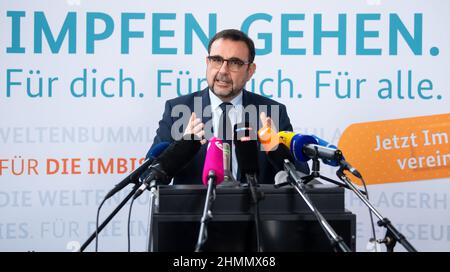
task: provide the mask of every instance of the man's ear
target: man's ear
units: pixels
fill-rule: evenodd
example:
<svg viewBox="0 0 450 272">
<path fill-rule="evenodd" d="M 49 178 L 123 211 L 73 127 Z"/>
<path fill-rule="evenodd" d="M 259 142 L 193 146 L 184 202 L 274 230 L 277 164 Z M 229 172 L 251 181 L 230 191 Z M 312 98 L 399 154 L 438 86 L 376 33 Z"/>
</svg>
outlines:
<svg viewBox="0 0 450 272">
<path fill-rule="evenodd" d="M 248 74 L 247 81 L 250 80 L 254 73 L 255 73 L 256 69 L 256 64 L 254 63 L 250 63 L 252 64 L 249 64 L 248 70 L 249 70 Z"/>
</svg>

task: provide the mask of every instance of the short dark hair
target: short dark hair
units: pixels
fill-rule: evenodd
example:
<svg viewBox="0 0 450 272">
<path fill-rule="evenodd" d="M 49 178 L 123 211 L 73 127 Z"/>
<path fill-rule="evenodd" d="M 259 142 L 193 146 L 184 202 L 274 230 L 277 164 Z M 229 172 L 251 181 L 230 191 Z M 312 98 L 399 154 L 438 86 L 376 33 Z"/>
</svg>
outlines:
<svg viewBox="0 0 450 272">
<path fill-rule="evenodd" d="M 249 57 L 248 62 L 253 63 L 255 56 L 255 48 L 254 43 L 248 36 L 248 35 L 241 31 L 234 29 L 226 29 L 217 33 L 210 41 L 208 45 L 208 55 L 210 52 L 212 43 L 217 40 L 220 39 L 226 39 L 234 41 L 242 41 L 247 45 L 249 52 Z"/>
</svg>

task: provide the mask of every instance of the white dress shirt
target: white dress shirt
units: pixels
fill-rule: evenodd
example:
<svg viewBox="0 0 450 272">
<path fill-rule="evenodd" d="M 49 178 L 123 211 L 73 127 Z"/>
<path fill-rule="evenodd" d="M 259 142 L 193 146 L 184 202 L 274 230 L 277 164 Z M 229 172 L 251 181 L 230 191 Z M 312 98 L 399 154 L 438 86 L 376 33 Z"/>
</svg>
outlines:
<svg viewBox="0 0 450 272">
<path fill-rule="evenodd" d="M 215 95 L 210 89 L 209 94 L 211 105 L 212 118 L 214 134 L 215 138 L 219 136 L 220 119 L 222 112 L 220 105 L 224 102 L 220 98 Z M 234 106 L 230 110 L 228 115 L 232 126 L 233 129 L 235 124 L 242 122 L 242 114 L 243 112 L 242 95 L 243 97 L 242 90 L 239 95 L 229 102 Z M 237 179 L 238 164 L 235 149 L 234 142 L 231 147 L 232 153 L 232 173 L 234 178 Z"/>
</svg>

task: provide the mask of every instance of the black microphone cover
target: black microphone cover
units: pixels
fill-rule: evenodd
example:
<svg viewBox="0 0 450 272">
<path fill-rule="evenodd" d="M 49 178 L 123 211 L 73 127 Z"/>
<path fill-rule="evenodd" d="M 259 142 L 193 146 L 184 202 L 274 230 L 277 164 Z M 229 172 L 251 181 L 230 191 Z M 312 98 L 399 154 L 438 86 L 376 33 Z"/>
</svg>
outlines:
<svg viewBox="0 0 450 272">
<path fill-rule="evenodd" d="M 182 139 L 171 143 L 167 149 L 158 157 L 155 159 L 155 163 L 159 163 L 167 176 L 172 177 L 176 175 L 178 171 L 179 171 L 192 160 L 201 147 L 201 144 L 199 140 L 190 140 Z"/>
<path fill-rule="evenodd" d="M 241 174 L 259 174 L 258 159 L 258 147 L 256 131 L 248 125 L 248 122 L 244 123 L 236 124 L 234 128 L 235 144 L 235 150 L 238 163 Z"/>
<path fill-rule="evenodd" d="M 284 170 L 284 160 L 287 159 L 291 162 L 295 161 L 289 149 L 283 144 L 279 144 L 277 148 L 274 150 L 270 151 L 267 153 L 269 161 L 277 172 Z"/>
<path fill-rule="evenodd" d="M 324 147 L 316 144 L 307 144 L 303 146 L 302 150 L 304 154 L 310 158 L 318 157 L 326 160 L 339 162 L 342 158 L 342 153 L 340 150 L 333 148 Z"/>
</svg>

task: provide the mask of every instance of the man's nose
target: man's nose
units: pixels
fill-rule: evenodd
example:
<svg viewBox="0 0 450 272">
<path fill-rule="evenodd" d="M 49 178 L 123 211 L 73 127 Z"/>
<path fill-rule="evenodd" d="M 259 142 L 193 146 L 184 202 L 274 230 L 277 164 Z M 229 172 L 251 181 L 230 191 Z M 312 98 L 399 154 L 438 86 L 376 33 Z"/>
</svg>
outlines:
<svg viewBox="0 0 450 272">
<path fill-rule="evenodd" d="M 219 72 L 222 73 L 229 73 L 228 62 L 227 60 L 224 60 L 221 67 L 220 66 Z"/>
</svg>

